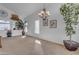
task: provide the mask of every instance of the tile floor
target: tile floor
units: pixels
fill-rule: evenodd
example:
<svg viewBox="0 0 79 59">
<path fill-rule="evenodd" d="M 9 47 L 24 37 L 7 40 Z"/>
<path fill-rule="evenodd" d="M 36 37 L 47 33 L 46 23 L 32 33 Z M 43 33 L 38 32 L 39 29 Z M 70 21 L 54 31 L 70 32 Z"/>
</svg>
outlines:
<svg viewBox="0 0 79 59">
<path fill-rule="evenodd" d="M 51 42 L 40 39 L 39 39 L 32 37 L 28 36 L 24 37 L 20 36 L 15 36 L 17 37 L 6 38 L 2 38 L 2 48 L 0 48 L 0 54 L 3 55 L 70 55 L 79 54 L 79 48 L 77 51 L 71 52 L 65 49 L 66 48 L 62 45 L 61 45 Z"/>
</svg>

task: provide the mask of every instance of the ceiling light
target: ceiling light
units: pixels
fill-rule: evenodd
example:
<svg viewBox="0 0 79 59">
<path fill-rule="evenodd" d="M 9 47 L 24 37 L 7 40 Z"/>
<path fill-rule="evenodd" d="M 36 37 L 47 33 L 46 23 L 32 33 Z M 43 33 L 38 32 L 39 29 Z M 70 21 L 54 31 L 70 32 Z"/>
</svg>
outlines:
<svg viewBox="0 0 79 59">
<path fill-rule="evenodd" d="M 45 19 L 49 16 L 50 16 L 50 12 L 48 11 L 44 8 L 40 13 L 37 14 L 42 18 Z"/>
</svg>

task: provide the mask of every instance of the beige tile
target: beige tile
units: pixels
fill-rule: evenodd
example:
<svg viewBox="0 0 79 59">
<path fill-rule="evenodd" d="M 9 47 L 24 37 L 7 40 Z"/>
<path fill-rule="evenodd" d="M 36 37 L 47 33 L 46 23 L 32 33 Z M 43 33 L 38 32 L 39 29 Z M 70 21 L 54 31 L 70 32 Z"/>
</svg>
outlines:
<svg viewBox="0 0 79 59">
<path fill-rule="evenodd" d="M 6 38 L 2 38 L 2 48 L 0 48 L 0 54 L 4 54 L 13 55 L 70 55 L 68 54 L 72 55 L 75 54 L 79 54 L 79 48 L 77 51 L 71 52 L 65 49 L 65 47 L 61 45 L 47 41 L 39 39 L 32 37 L 26 36 L 28 37 L 22 38 L 22 36 L 18 36 L 16 37 Z"/>
</svg>

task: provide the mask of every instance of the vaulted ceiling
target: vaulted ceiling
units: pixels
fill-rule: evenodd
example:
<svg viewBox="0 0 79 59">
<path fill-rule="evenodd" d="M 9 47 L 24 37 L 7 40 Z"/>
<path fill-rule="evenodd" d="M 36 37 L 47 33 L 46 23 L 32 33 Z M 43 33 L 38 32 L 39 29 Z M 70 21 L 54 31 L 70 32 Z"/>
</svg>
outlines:
<svg viewBox="0 0 79 59">
<path fill-rule="evenodd" d="M 19 15 L 23 16 L 27 16 L 33 13 L 38 10 L 43 8 L 43 4 L 39 3 L 38 4 L 36 3 L 2 3 L 1 5 L 5 7 Z"/>
<path fill-rule="evenodd" d="M 18 15 L 23 16 L 21 17 L 26 17 L 39 10 L 44 8 L 44 7 L 48 9 L 49 7 L 49 9 L 53 7 L 54 10 L 55 6 L 55 5 L 59 5 L 60 4 L 52 3 L 45 3 L 47 4 L 41 3 L 1 3 L 0 5 L 1 5 L 14 12 Z"/>
</svg>

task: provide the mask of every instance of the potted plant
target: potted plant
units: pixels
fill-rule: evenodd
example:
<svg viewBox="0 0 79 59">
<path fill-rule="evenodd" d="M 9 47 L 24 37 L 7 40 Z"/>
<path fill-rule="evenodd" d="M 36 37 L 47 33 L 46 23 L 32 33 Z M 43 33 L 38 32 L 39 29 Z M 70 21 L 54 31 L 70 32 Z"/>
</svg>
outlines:
<svg viewBox="0 0 79 59">
<path fill-rule="evenodd" d="M 24 32 L 25 27 L 25 23 L 28 21 L 24 21 L 24 22 L 21 20 L 20 20 L 15 23 L 15 24 L 17 28 L 17 29 L 21 29 L 22 31 L 22 35 L 25 35 L 25 30 Z"/>
<path fill-rule="evenodd" d="M 63 5 L 62 5 L 60 9 L 60 12 L 64 19 L 64 20 L 66 27 L 65 28 L 66 34 L 69 38 L 70 40 L 64 40 L 63 41 L 65 46 L 68 50 L 73 51 L 77 50 L 77 49 L 79 45 L 79 43 L 75 42 L 76 41 L 71 40 L 72 39 L 72 35 L 75 34 L 76 34 L 76 29 L 75 31 L 76 28 L 74 27 L 78 24 L 78 20 L 79 8 L 78 9 L 79 5 L 78 4 L 68 3 Z"/>
<path fill-rule="evenodd" d="M 14 31 L 17 27 L 18 30 L 22 30 L 22 35 L 25 35 L 25 30 L 24 32 L 25 26 L 25 24 L 27 21 L 22 22 L 24 21 L 20 19 L 18 15 L 14 14 L 12 14 L 11 17 L 12 20 L 16 21 L 15 24 L 16 28 L 14 28 Z"/>
<path fill-rule="evenodd" d="M 17 20 L 15 24 L 17 28 L 18 29 L 24 29 L 24 24 L 22 20 L 18 20 L 18 22 Z"/>
</svg>

